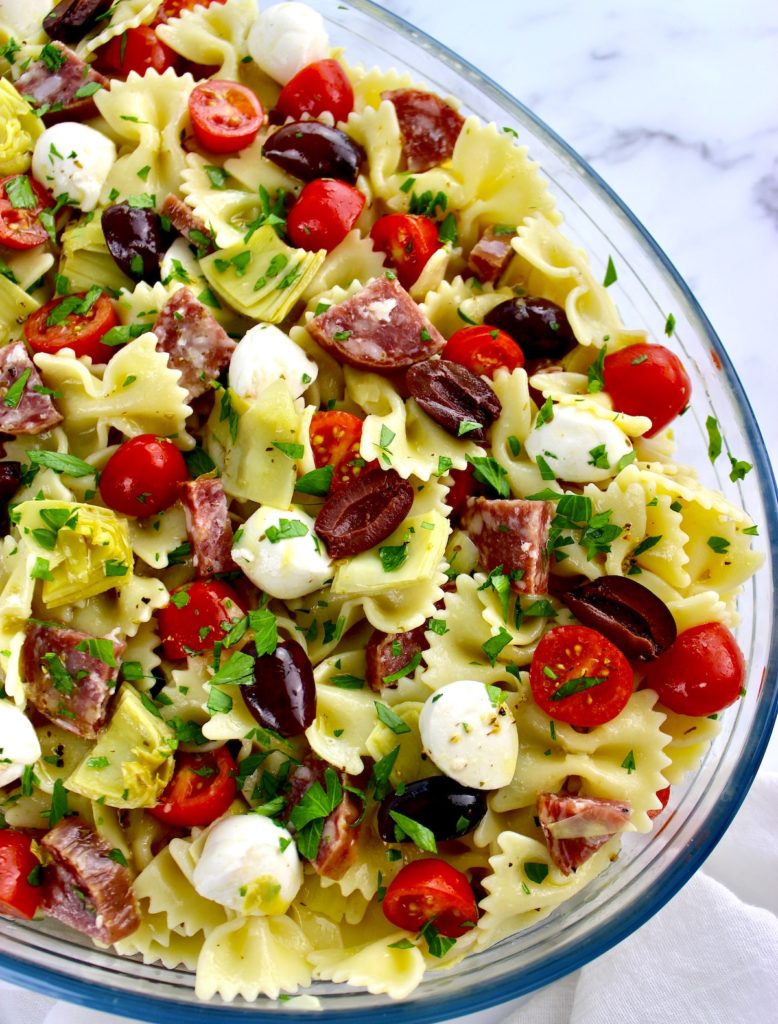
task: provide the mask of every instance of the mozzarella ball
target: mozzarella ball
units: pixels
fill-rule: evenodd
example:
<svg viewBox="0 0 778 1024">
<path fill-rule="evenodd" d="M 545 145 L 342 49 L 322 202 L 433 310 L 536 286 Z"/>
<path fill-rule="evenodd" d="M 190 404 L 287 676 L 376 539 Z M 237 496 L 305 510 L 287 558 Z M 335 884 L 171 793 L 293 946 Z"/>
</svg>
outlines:
<svg viewBox="0 0 778 1024">
<path fill-rule="evenodd" d="M 273 597 L 287 600 L 301 597 L 321 588 L 332 575 L 332 564 L 323 545 L 314 534 L 314 519 L 299 510 L 284 510 L 262 505 L 244 524 L 232 549 L 233 559 L 258 588 Z M 294 535 L 294 531 L 301 531 L 304 526 L 306 532 Z"/>
<path fill-rule="evenodd" d="M 55 197 L 66 194 L 72 203 L 85 212 L 93 211 L 98 203 L 100 194 L 117 157 L 116 148 L 113 142 L 99 131 L 77 122 L 62 122 L 44 130 L 36 142 L 32 159 L 32 172 L 37 181 L 52 192 Z"/>
<path fill-rule="evenodd" d="M 248 52 L 258 66 L 272 78 L 284 85 L 301 69 L 311 63 L 329 57 L 330 45 L 323 19 L 319 13 L 306 4 L 297 2 L 284 2 L 261 11 L 253 23 L 248 39 Z"/>
<path fill-rule="evenodd" d="M 513 777 L 519 750 L 518 732 L 510 709 L 496 690 L 479 681 L 459 680 L 443 686 L 427 699 L 421 710 L 419 725 L 423 748 L 432 760 L 447 776 L 468 787 L 479 789 L 498 789 L 508 784 Z"/>
<path fill-rule="evenodd" d="M 572 482 L 594 482 L 608 479 L 615 475 L 618 461 L 632 451 L 630 440 L 616 423 L 589 411 L 556 404 L 553 408 L 553 418 L 535 427 L 526 438 L 525 450 L 534 461 L 540 455 L 559 479 Z"/>
<path fill-rule="evenodd" d="M 318 375 L 318 366 L 305 352 L 282 331 L 274 325 L 263 323 L 250 329 L 238 344 L 232 355 L 229 370 L 229 385 L 234 392 L 249 401 L 254 401 L 272 384 L 279 380 L 283 380 L 294 399 L 299 398 Z"/>
<path fill-rule="evenodd" d="M 24 767 L 34 764 L 41 756 L 41 748 L 34 728 L 24 713 L 8 700 L 0 700 L 0 786 L 5 786 L 19 779 L 23 773 Z"/>
<path fill-rule="evenodd" d="M 222 818 L 211 827 L 193 874 L 194 889 L 203 897 L 244 915 L 267 916 L 284 914 L 297 894 L 303 881 L 303 873 L 296 846 L 289 832 L 267 817 L 257 814 L 244 814 Z"/>
</svg>

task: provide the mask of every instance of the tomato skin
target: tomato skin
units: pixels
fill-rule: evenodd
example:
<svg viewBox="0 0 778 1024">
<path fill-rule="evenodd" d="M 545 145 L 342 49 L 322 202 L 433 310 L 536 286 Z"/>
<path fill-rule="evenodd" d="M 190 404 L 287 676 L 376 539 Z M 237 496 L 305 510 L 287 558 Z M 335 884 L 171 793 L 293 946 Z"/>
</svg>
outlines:
<svg viewBox="0 0 778 1024">
<path fill-rule="evenodd" d="M 411 931 L 417 931 L 430 921 L 434 921 L 434 926 L 441 935 L 451 938 L 459 938 L 473 927 L 479 916 L 475 896 L 466 876 L 443 860 L 436 858 L 425 858 L 405 865 L 389 885 L 382 904 L 384 914 L 389 922 L 398 927 Z"/>
<path fill-rule="evenodd" d="M 287 233 L 293 245 L 311 252 L 323 249 L 329 252 L 339 245 L 356 223 L 364 207 L 366 199 L 363 193 L 353 186 L 341 180 L 319 178 L 306 184 L 287 217 Z"/>
<path fill-rule="evenodd" d="M 672 352 L 663 346 L 654 344 L 637 344 L 620 350 L 605 357 L 603 368 L 603 377 L 606 390 L 609 394 L 617 411 L 633 415 L 642 415 L 651 418 L 652 426 L 645 436 L 652 437 L 675 418 L 688 404 L 691 394 L 691 381 L 680 359 Z"/>
<path fill-rule="evenodd" d="M 100 476 L 99 488 L 102 499 L 109 508 L 124 515 L 143 517 L 153 515 L 173 504 L 177 500 L 179 484 L 189 479 L 189 474 L 182 454 L 170 440 L 150 434 L 143 434 L 124 442 L 110 457 Z"/>
<path fill-rule="evenodd" d="M 97 51 L 96 60 L 100 68 L 110 74 L 126 77 L 133 71 L 142 76 L 151 68 L 161 74 L 169 68 L 175 66 L 179 59 L 178 54 L 160 40 L 152 28 L 148 26 L 142 25 L 135 28 L 128 28 L 120 35 L 114 37 Z"/>
<path fill-rule="evenodd" d="M 178 588 L 171 593 L 171 602 L 158 612 L 160 635 L 164 648 L 165 657 L 171 660 L 184 659 L 191 650 L 198 653 L 213 649 L 215 643 L 226 635 L 232 623 L 243 616 L 245 612 L 234 589 L 222 581 L 213 579 L 195 581 Z M 175 597 L 186 594 L 186 601 Z M 181 606 L 176 605 L 177 599 Z"/>
<path fill-rule="evenodd" d="M 170 825 L 184 828 L 205 827 L 223 815 L 228 809 L 237 792 L 236 780 L 237 764 L 227 748 L 222 747 L 212 751 L 191 753 L 183 752 L 177 754 L 174 775 L 162 795 L 158 804 L 148 811 L 156 818 Z"/>
<path fill-rule="evenodd" d="M 42 887 L 31 885 L 27 878 L 35 868 L 40 866 L 40 862 L 31 849 L 32 838 L 13 829 L 3 829 L 0 833 L 0 913 L 14 918 L 30 920 L 36 915 L 42 899 Z"/>
<path fill-rule="evenodd" d="M 674 643 L 657 659 L 646 666 L 644 684 L 656 690 L 662 704 L 675 713 L 701 717 L 719 712 L 733 703 L 741 696 L 745 678 L 745 663 L 743 655 L 733 635 L 727 627 L 717 621 L 692 627 L 680 633 Z"/>
<path fill-rule="evenodd" d="M 234 153 L 246 148 L 254 141 L 264 121 L 264 111 L 255 94 L 249 89 L 239 83 L 212 79 L 197 85 L 190 94 L 188 104 L 191 121 L 198 143 L 210 152 L 219 153 Z"/>
<path fill-rule="evenodd" d="M 372 227 L 370 234 L 374 247 L 386 255 L 388 265 L 393 268 L 401 285 L 407 290 L 415 283 L 429 259 L 441 247 L 436 223 L 423 215 L 399 214 L 389 214 L 380 217 Z"/>
<path fill-rule="evenodd" d="M 152 27 L 165 23 L 171 19 L 179 17 L 182 11 L 186 11 L 193 10 L 195 6 L 211 6 L 211 4 L 223 4 L 227 0 L 163 0 L 159 7 L 152 23 Z"/>
<path fill-rule="evenodd" d="M 106 332 L 117 325 L 118 321 L 112 305 L 107 296 L 101 295 L 86 314 L 70 314 L 63 323 L 47 326 L 48 316 L 69 296 L 56 297 L 32 314 L 24 324 L 24 334 L 32 351 L 55 354 L 65 347 L 73 349 L 77 357 L 89 356 L 95 365 L 107 363 L 114 354 L 114 348 L 101 344 L 101 339 Z M 86 293 L 78 293 L 78 298 L 84 298 Z"/>
<path fill-rule="evenodd" d="M 329 58 L 314 62 L 304 67 L 292 77 L 283 88 L 276 104 L 278 111 L 286 117 L 299 121 L 303 114 L 308 114 L 313 118 L 318 118 L 323 112 L 331 112 L 336 122 L 345 121 L 354 108 L 354 95 L 352 85 L 338 61 Z"/>
<path fill-rule="evenodd" d="M 309 436 L 316 468 L 333 465 L 333 474 L 329 493 L 334 493 L 355 479 L 363 472 L 378 466 L 376 459 L 363 465 L 360 455 L 360 446 L 363 423 L 359 418 L 350 413 L 334 410 L 314 413 L 309 430 Z"/>
<path fill-rule="evenodd" d="M 0 244 L 15 250 L 26 250 L 42 244 L 49 240 L 48 232 L 38 218 L 43 209 L 55 205 L 48 191 L 29 175 L 14 174 L 0 178 Z M 9 182 L 22 177 L 27 178 L 37 205 L 31 208 L 14 208 L 8 196 L 6 187 Z"/>
<path fill-rule="evenodd" d="M 524 365 L 524 354 L 510 334 L 485 324 L 465 327 L 457 331 L 449 338 L 441 355 L 445 359 L 459 363 L 477 375 L 483 375 L 493 379 L 495 372 L 502 367 L 510 372 Z"/>
<path fill-rule="evenodd" d="M 656 795 L 662 805 L 659 808 L 647 811 L 647 816 L 652 820 L 662 813 L 666 807 L 670 797 L 671 787 L 667 786 L 661 790 L 657 791 Z"/>
<path fill-rule="evenodd" d="M 530 684 L 535 701 L 541 709 L 553 719 L 581 727 L 593 727 L 612 720 L 623 710 L 633 692 L 633 672 L 624 654 L 602 634 L 585 626 L 570 625 L 553 628 L 542 637 L 535 651 L 530 670 Z M 554 700 L 553 695 L 569 681 L 584 678 L 597 678 L 605 676 L 604 682 Z"/>
<path fill-rule="evenodd" d="M 474 473 L 474 467 L 470 464 L 463 470 L 452 469 L 448 472 L 453 482 L 444 500 L 451 509 L 454 516 L 458 513 L 468 498 L 476 494 L 478 486 Z"/>
</svg>

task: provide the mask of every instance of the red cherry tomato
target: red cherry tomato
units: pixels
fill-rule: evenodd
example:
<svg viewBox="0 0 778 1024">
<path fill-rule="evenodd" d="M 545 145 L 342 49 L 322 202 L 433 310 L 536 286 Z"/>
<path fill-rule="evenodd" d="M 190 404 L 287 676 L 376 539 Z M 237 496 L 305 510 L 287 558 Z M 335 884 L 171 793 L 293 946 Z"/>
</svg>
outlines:
<svg viewBox="0 0 778 1024">
<path fill-rule="evenodd" d="M 162 795 L 158 804 L 149 810 L 153 816 L 171 825 L 184 828 L 205 827 L 223 815 L 228 809 L 237 791 L 235 776 L 237 769 L 236 763 L 226 746 L 213 751 L 191 753 L 183 752 L 176 755 L 174 775 Z"/>
<path fill-rule="evenodd" d="M 128 28 L 119 35 L 114 37 L 97 51 L 96 61 L 101 70 L 109 74 L 126 77 L 133 71 L 142 76 L 151 68 L 161 74 L 169 68 L 175 66 L 179 59 L 178 54 L 160 40 L 152 28 L 142 25 L 135 28 Z"/>
<path fill-rule="evenodd" d="M 475 495 L 478 485 L 474 473 L 474 467 L 470 464 L 463 470 L 451 469 L 449 473 L 453 482 L 446 495 L 445 502 L 452 510 L 454 516 L 461 509 L 468 497 Z"/>
<path fill-rule="evenodd" d="M 66 302 L 65 309 L 69 308 L 73 299 L 83 300 L 86 293 L 79 293 L 72 296 L 61 296 L 53 299 L 30 316 L 24 325 L 24 335 L 33 351 L 55 354 L 65 347 L 73 349 L 78 357 L 89 356 L 95 364 L 108 362 L 114 353 L 114 349 L 100 342 L 108 330 L 116 326 L 118 321 L 111 302 L 105 294 L 100 295 L 85 313 L 73 312 L 61 319 L 55 312 Z"/>
<path fill-rule="evenodd" d="M 287 233 L 294 246 L 313 252 L 323 249 L 330 251 L 340 244 L 359 218 L 366 201 L 363 193 L 348 183 L 335 179 L 317 179 L 306 184 L 289 213 L 287 220 Z"/>
<path fill-rule="evenodd" d="M 0 244 L 16 250 L 26 250 L 45 243 L 48 239 L 48 232 L 38 218 L 43 209 L 54 205 L 51 196 L 40 184 L 28 175 L 17 174 L 4 177 L 0 181 Z M 30 189 L 33 206 L 21 205 L 30 202 Z"/>
<path fill-rule="evenodd" d="M 601 633 L 584 626 L 560 626 L 546 632 L 537 646 L 530 669 L 530 683 L 534 699 L 540 708 L 553 719 L 581 727 L 592 727 L 612 720 L 623 710 L 633 691 L 633 672 L 624 654 Z"/>
<path fill-rule="evenodd" d="M 209 6 L 212 4 L 223 4 L 227 0 L 163 0 L 158 9 L 152 24 L 152 28 L 171 19 L 179 17 L 182 11 L 186 11 L 193 10 L 195 6 Z"/>
<path fill-rule="evenodd" d="M 360 446 L 363 423 L 359 418 L 349 413 L 340 411 L 314 412 L 309 431 L 310 440 L 316 468 L 333 465 L 333 473 L 330 490 L 333 493 L 355 479 L 362 472 L 378 465 L 375 459 L 366 465 L 360 456 Z"/>
<path fill-rule="evenodd" d="M 346 120 L 354 107 L 354 95 L 352 86 L 341 65 L 335 59 L 324 59 L 312 63 L 301 69 L 283 88 L 276 104 L 278 111 L 286 117 L 299 121 L 305 113 L 316 119 L 324 112 L 331 112 L 336 122 Z"/>
<path fill-rule="evenodd" d="M 605 388 L 611 396 L 615 410 L 632 415 L 642 415 L 651 418 L 652 426 L 645 436 L 653 436 L 675 418 L 688 404 L 691 393 L 691 382 L 683 365 L 675 354 L 663 346 L 652 344 L 637 344 L 620 350 L 609 355 L 604 359 L 603 374 Z"/>
<path fill-rule="evenodd" d="M 431 920 L 438 932 L 445 937 L 457 938 L 463 935 L 475 925 L 478 915 L 475 896 L 466 876 L 443 860 L 435 858 L 426 858 L 406 864 L 388 886 L 382 905 L 384 914 L 391 924 L 410 931 L 418 931 Z"/>
<path fill-rule="evenodd" d="M 379 218 L 371 229 L 370 235 L 376 249 L 386 254 L 388 264 L 394 269 L 401 285 L 407 289 L 415 283 L 429 259 L 441 247 L 436 223 L 425 216 L 405 214 L 389 214 Z"/>
<path fill-rule="evenodd" d="M 659 808 L 647 811 L 647 816 L 652 820 L 658 816 L 666 807 L 670 797 L 671 787 L 669 786 L 655 793 L 661 804 Z"/>
<path fill-rule="evenodd" d="M 158 618 L 165 656 L 172 660 L 182 659 L 192 652 L 199 653 L 213 649 L 215 643 L 223 638 L 229 631 L 233 622 L 242 617 L 245 613 L 237 593 L 227 584 L 219 580 L 209 579 L 195 581 L 178 588 L 171 593 L 171 602 L 159 611 Z"/>
<path fill-rule="evenodd" d="M 645 667 L 645 685 L 656 690 L 662 703 L 676 713 L 693 716 L 706 716 L 722 710 L 735 702 L 742 693 L 745 677 L 745 664 L 743 655 L 731 631 L 720 623 L 713 622 L 696 626 L 682 632 L 664 654 Z"/>
<path fill-rule="evenodd" d="M 501 368 L 511 371 L 524 365 L 524 357 L 521 349 L 509 334 L 485 324 L 461 328 L 450 337 L 442 353 L 442 358 L 461 364 L 477 375 L 484 375 L 492 379 L 496 371 Z"/>
<path fill-rule="evenodd" d="M 143 517 L 150 516 L 172 505 L 177 500 L 179 484 L 190 477 L 182 454 L 170 440 L 145 433 L 122 443 L 109 459 L 100 476 L 99 488 L 102 499 L 109 508 L 124 515 Z"/>
<path fill-rule="evenodd" d="M 41 869 L 40 862 L 31 849 L 31 837 L 11 829 L 3 829 L 0 833 L 0 913 L 16 918 L 31 919 L 35 916 L 42 899 L 42 889 L 30 883 L 31 873 L 39 874 Z"/>
<path fill-rule="evenodd" d="M 210 80 L 199 84 L 191 92 L 188 103 L 190 116 L 195 135 L 200 145 L 213 153 L 231 153 L 239 151 L 250 145 L 256 137 L 264 119 L 263 109 L 255 94 L 248 88 L 238 83 L 221 80 Z"/>
</svg>

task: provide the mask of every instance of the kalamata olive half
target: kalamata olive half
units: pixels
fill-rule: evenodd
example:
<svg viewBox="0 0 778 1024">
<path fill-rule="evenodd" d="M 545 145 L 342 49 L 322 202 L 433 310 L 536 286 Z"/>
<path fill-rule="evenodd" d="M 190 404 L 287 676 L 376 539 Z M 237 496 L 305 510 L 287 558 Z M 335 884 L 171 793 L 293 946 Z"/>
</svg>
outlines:
<svg viewBox="0 0 778 1024">
<path fill-rule="evenodd" d="M 154 210 L 134 207 L 125 202 L 105 208 L 102 215 L 102 227 L 108 249 L 120 269 L 133 280 L 154 283 L 159 280 L 161 256 L 165 250 L 165 241 L 160 217 Z"/>
<path fill-rule="evenodd" d="M 304 649 L 295 641 L 289 640 L 279 644 L 273 653 L 262 655 L 256 658 L 254 668 L 255 684 L 242 687 L 243 698 L 252 716 L 265 728 L 272 729 L 286 737 L 299 736 L 313 721 L 316 714 L 316 693 L 312 665 Z"/>
<path fill-rule="evenodd" d="M 112 4 L 112 0 L 61 0 L 43 20 L 43 27 L 47 34 L 53 39 L 64 42 L 75 42 L 81 40 L 91 26 L 103 14 L 109 10 Z"/>
<path fill-rule="evenodd" d="M 405 383 L 409 392 L 423 410 L 450 434 L 480 443 L 486 442 L 486 430 L 501 413 L 501 403 L 495 392 L 488 383 L 465 367 L 449 360 L 432 359 L 414 363 L 406 372 Z"/>
<path fill-rule="evenodd" d="M 366 155 L 362 147 L 341 130 L 313 121 L 301 121 L 287 124 L 269 136 L 262 148 L 263 156 L 275 163 L 290 174 L 305 181 L 310 181 L 319 178 L 335 178 L 354 184 Z"/>
<path fill-rule="evenodd" d="M 22 478 L 21 463 L 17 461 L 0 462 L 0 529 L 4 534 L 8 529 L 8 503 L 21 485 Z"/>
<path fill-rule="evenodd" d="M 445 776 L 433 776 L 407 784 L 401 794 L 394 794 L 386 798 L 380 806 L 377 818 L 377 828 L 382 839 L 387 842 L 396 842 L 396 824 L 390 812 L 399 813 L 429 828 L 437 840 L 443 841 L 460 837 L 472 831 L 484 816 L 487 810 L 487 794 L 483 791 L 468 788 Z"/>
<path fill-rule="evenodd" d="M 573 349 L 577 343 L 564 310 L 552 301 L 537 297 L 517 297 L 503 302 L 493 308 L 484 318 L 484 323 L 504 331 L 512 337 L 521 348 L 526 360 L 541 358 L 559 359 Z"/>
<path fill-rule="evenodd" d="M 393 469 L 385 471 L 377 468 L 362 473 L 354 480 L 331 495 L 320 509 L 315 522 L 315 533 L 326 542 L 330 556 L 335 559 L 351 557 L 374 546 L 391 534 L 406 517 L 413 503 L 414 488 Z"/>
<path fill-rule="evenodd" d="M 634 579 L 618 576 L 604 576 L 584 583 L 558 595 L 580 622 L 606 636 L 629 658 L 641 661 L 654 660 L 675 641 L 677 633 L 675 620 L 666 605 L 654 593 Z"/>
</svg>

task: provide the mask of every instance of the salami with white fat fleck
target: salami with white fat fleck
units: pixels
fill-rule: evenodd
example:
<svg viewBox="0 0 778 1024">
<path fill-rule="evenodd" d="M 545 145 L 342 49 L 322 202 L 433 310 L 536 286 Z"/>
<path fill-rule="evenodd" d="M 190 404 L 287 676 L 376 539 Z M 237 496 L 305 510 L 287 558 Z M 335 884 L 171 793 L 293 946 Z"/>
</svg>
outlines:
<svg viewBox="0 0 778 1024">
<path fill-rule="evenodd" d="M 191 544 L 193 556 L 193 565 L 199 577 L 206 577 L 232 571 L 236 567 L 231 555 L 233 532 L 228 513 L 227 499 L 220 479 L 204 476 L 192 481 L 187 481 L 180 485 L 180 495 L 185 514 L 187 531 Z"/>
<path fill-rule="evenodd" d="M 106 721 L 109 702 L 118 679 L 118 664 L 125 647 L 123 642 L 110 640 L 113 658 L 104 660 L 95 654 L 94 636 L 76 629 L 31 623 L 27 627 L 21 659 L 28 698 L 37 710 L 62 728 L 88 739 L 95 739 Z M 106 660 L 114 660 L 115 664 L 110 666 Z"/>
<path fill-rule="evenodd" d="M 84 121 L 99 115 L 90 87 L 96 84 L 103 88 L 109 88 L 109 81 L 82 60 L 71 50 L 60 43 L 50 43 L 50 47 L 61 55 L 61 65 L 53 71 L 42 60 L 33 61 L 15 83 L 16 90 L 40 113 L 45 124 L 49 126 L 64 121 Z M 90 95 L 78 95 L 86 90 Z"/>
<path fill-rule="evenodd" d="M 502 499 L 492 500 L 481 497 L 467 499 L 461 517 L 461 524 L 478 549 L 480 565 L 488 572 L 500 565 L 511 578 L 511 587 L 516 593 L 547 594 L 549 575 L 547 545 L 550 524 L 554 509 L 553 503 L 546 501 L 529 501 L 522 499 Z"/>
<path fill-rule="evenodd" d="M 385 686 L 396 687 L 399 680 L 386 679 L 406 670 L 411 675 L 414 658 L 430 647 L 425 637 L 426 623 L 413 630 L 390 634 L 374 630 L 365 650 L 365 675 L 367 684 L 376 692 L 380 692 Z"/>
<path fill-rule="evenodd" d="M 357 823 L 363 811 L 353 795 L 344 789 L 340 804 L 325 818 L 317 856 L 311 863 L 318 875 L 339 880 L 356 858 L 358 838 L 361 828 Z M 315 755 L 310 755 L 292 771 L 289 778 L 290 788 L 287 805 L 288 816 L 310 787 L 317 781 L 324 787 L 325 771 L 333 766 Z M 342 786 L 355 782 L 342 770 L 338 775 Z"/>
<path fill-rule="evenodd" d="M 172 193 L 167 195 L 162 205 L 161 213 L 169 219 L 175 230 L 205 254 L 213 251 L 214 245 L 210 230 L 206 225 L 194 212 L 189 205 Z"/>
<path fill-rule="evenodd" d="M 307 326 L 308 331 L 321 346 L 341 362 L 369 371 L 388 373 L 427 359 L 441 351 L 446 340 L 421 312 L 418 306 L 394 277 L 379 276 L 353 296 L 311 320 Z"/>
<path fill-rule="evenodd" d="M 102 943 L 110 944 L 131 934 L 140 926 L 140 914 L 132 888 L 132 879 L 128 868 L 111 858 L 112 848 L 82 818 L 64 818 L 40 840 L 40 846 L 52 858 L 44 872 L 43 909 L 48 915 Z"/>
<path fill-rule="evenodd" d="M 206 392 L 222 370 L 228 365 L 236 344 L 228 335 L 203 304 L 199 302 L 188 288 L 182 287 L 176 291 L 161 310 L 153 326 L 153 331 L 158 337 L 157 349 L 169 354 L 169 366 L 181 371 L 180 385 L 187 390 L 189 399 L 193 399 Z"/>
<path fill-rule="evenodd" d="M 408 170 L 415 172 L 422 172 L 439 165 L 451 157 L 465 119 L 449 104 L 435 94 L 413 89 L 401 89 L 382 92 L 382 99 L 391 101 L 395 107 L 403 143 L 403 152 Z"/>
<path fill-rule="evenodd" d="M 625 802 L 575 796 L 564 793 L 555 794 L 544 793 L 539 795 L 537 803 L 539 821 L 553 862 L 563 874 L 568 875 L 574 872 L 616 834 L 624 829 L 631 817 L 631 806 Z"/>
<path fill-rule="evenodd" d="M 22 342 L 17 341 L 0 348 L 0 432 L 15 435 L 36 435 L 52 428 L 63 420 L 50 395 L 46 394 L 41 377 Z M 21 391 L 18 383 L 22 379 Z"/>
<path fill-rule="evenodd" d="M 516 233 L 509 228 L 505 230 L 498 230 L 493 226 L 489 226 L 473 247 L 468 258 L 468 267 L 482 283 L 496 283 L 508 267 L 514 254 L 511 241 Z"/>
</svg>

